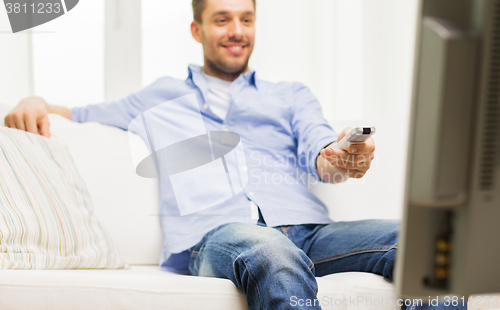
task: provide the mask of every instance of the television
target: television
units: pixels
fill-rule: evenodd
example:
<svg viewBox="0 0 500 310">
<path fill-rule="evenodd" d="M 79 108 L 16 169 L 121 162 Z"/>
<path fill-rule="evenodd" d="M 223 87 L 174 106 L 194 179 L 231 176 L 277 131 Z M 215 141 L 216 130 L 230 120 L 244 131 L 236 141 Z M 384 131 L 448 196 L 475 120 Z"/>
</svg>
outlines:
<svg viewBox="0 0 500 310">
<path fill-rule="evenodd" d="M 412 98 L 410 117 L 404 207 L 395 266 L 395 283 L 399 294 L 408 297 L 419 297 L 453 295 L 462 296 L 500 292 L 500 0 L 419 0 L 417 21 Z"/>
</svg>

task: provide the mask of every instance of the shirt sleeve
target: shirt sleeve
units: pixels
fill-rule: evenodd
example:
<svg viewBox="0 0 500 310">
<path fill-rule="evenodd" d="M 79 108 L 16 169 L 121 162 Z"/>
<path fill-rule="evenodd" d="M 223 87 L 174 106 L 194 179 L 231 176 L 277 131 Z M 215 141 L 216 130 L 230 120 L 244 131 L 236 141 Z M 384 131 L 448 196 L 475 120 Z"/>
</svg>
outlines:
<svg viewBox="0 0 500 310">
<path fill-rule="evenodd" d="M 293 132 L 297 141 L 297 150 L 298 162 L 301 167 L 316 180 L 322 181 L 317 174 L 316 165 L 316 160 L 321 149 L 331 143 L 336 141 L 338 135 L 327 122 L 322 113 L 321 105 L 308 88 L 302 84 L 298 83 L 293 83 L 293 95 L 295 107 L 291 123 Z"/>
<path fill-rule="evenodd" d="M 157 101 L 158 92 L 164 79 L 160 78 L 150 85 L 119 100 L 103 103 L 91 104 L 81 107 L 76 107 L 71 109 L 71 120 L 77 122 L 97 122 L 103 124 L 117 127 L 127 131 L 130 122 L 142 112 L 146 110 L 148 106 Z"/>
</svg>

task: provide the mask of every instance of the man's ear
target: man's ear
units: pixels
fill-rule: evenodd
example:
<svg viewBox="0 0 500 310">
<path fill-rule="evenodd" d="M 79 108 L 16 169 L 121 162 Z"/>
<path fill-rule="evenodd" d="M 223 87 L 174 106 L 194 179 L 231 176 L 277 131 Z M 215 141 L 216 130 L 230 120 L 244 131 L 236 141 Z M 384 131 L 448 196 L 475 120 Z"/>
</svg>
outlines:
<svg viewBox="0 0 500 310">
<path fill-rule="evenodd" d="M 201 39 L 200 28 L 199 24 L 195 21 L 194 20 L 191 24 L 191 32 L 193 37 L 197 42 L 201 43 Z"/>
</svg>

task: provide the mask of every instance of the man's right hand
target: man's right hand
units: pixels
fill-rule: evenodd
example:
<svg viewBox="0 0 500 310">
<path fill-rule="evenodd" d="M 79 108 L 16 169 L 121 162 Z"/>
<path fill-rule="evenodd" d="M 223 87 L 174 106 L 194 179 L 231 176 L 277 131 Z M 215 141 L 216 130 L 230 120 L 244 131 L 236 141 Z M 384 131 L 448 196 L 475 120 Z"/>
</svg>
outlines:
<svg viewBox="0 0 500 310">
<path fill-rule="evenodd" d="M 49 132 L 50 125 L 48 115 L 50 106 L 43 98 L 35 96 L 28 97 L 20 101 L 18 105 L 5 117 L 5 126 L 22 130 L 41 135 L 46 137 L 50 137 L 50 130 Z"/>
</svg>

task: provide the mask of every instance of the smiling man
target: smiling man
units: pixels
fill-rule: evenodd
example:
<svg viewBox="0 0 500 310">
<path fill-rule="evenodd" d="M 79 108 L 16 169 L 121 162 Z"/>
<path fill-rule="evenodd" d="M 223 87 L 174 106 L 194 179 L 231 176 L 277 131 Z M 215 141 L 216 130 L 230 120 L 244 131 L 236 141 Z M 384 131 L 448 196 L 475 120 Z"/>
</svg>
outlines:
<svg viewBox="0 0 500 310">
<path fill-rule="evenodd" d="M 351 129 L 346 127 L 339 135 L 332 129 L 322 115 L 320 105 L 308 88 L 299 83 L 271 83 L 259 79 L 254 71 L 249 69 L 248 62 L 253 50 L 255 35 L 255 0 L 192 0 L 194 19 L 191 25 L 192 37 L 203 45 L 204 67 L 193 65 L 188 66 L 188 78 L 183 81 L 164 76 L 147 87 L 120 100 L 70 109 L 49 104 L 39 97 L 24 98 L 5 118 L 5 125 L 50 137 L 47 113 L 57 113 L 77 122 L 92 121 L 127 129 L 132 120 L 146 110 L 187 94 L 195 94 L 207 131 L 231 131 L 237 133 L 244 143 L 249 177 L 248 185 L 232 198 L 208 209 L 208 213 L 183 216 L 175 209 L 176 201 L 168 178 L 161 178 L 161 221 L 165 242 L 161 260 L 162 269 L 180 273 L 229 279 L 247 295 L 248 309 L 321 309 L 316 297 L 318 286 L 315 277 L 340 272 L 355 271 L 375 273 L 392 280 L 399 221 L 389 220 L 369 220 L 346 222 L 335 222 L 330 219 L 326 206 L 312 194 L 304 183 L 303 174 L 307 173 L 317 180 L 330 183 L 339 183 L 351 178 L 360 178 L 365 175 L 374 156 L 375 144 L 371 138 L 362 144 L 345 151 L 331 147 Z M 157 115 L 165 123 L 182 118 L 182 114 Z M 220 184 L 209 184 L 209 191 L 216 192 Z M 179 129 L 188 131 L 191 125 L 187 122 Z M 279 182 L 270 182 L 275 175 L 281 177 Z M 431 309 L 428 305 L 410 309 Z M 312 305 L 296 302 L 307 299 Z M 441 305 L 432 309 L 446 309 Z M 252 209 L 258 216 L 252 217 Z"/>
<path fill-rule="evenodd" d="M 249 7 L 247 3 L 239 1 L 219 1 L 215 2 L 200 0 L 194 0 L 192 3 L 194 19 L 191 25 L 191 31 L 194 39 L 198 42 L 202 44 L 204 55 L 204 65 L 203 70 L 206 74 L 230 81 L 234 80 L 242 73 L 249 71 L 248 64 L 249 59 L 253 50 L 255 34 L 255 2 L 253 2 L 253 7 Z M 238 22 L 234 23 L 234 14 L 236 11 L 238 15 Z"/>
</svg>

